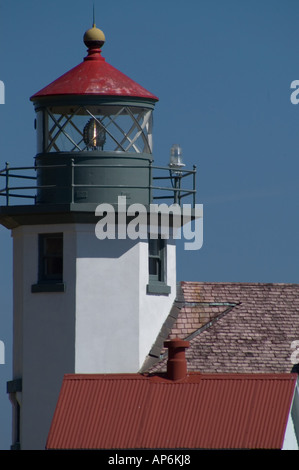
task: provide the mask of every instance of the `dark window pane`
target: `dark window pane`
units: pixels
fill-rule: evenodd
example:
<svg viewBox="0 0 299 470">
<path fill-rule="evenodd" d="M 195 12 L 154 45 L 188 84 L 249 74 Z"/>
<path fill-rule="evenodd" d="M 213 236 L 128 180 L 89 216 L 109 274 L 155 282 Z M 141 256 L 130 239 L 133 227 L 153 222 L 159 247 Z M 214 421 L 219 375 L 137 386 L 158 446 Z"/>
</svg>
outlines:
<svg viewBox="0 0 299 470">
<path fill-rule="evenodd" d="M 165 277 L 164 273 L 165 259 L 165 240 L 160 238 L 156 239 L 149 239 L 148 243 L 149 253 L 149 274 L 152 280 L 159 281 L 163 281 Z"/>
<path fill-rule="evenodd" d="M 63 277 L 63 234 L 41 234 L 39 237 L 39 281 L 62 281 Z"/>
<path fill-rule="evenodd" d="M 154 258 L 149 258 L 149 273 L 150 275 L 154 275 L 158 276 L 159 270 L 159 260 Z"/>
<path fill-rule="evenodd" d="M 44 263 L 45 271 L 44 273 L 47 278 L 62 278 L 62 258 L 56 257 L 58 258 L 52 257 L 54 258 L 45 258 Z"/>
<path fill-rule="evenodd" d="M 153 256 L 158 256 L 159 254 L 159 239 L 150 239 L 149 242 L 149 254 Z"/>
<path fill-rule="evenodd" d="M 45 255 L 62 255 L 62 251 L 63 243 L 62 237 L 58 238 L 50 237 L 52 238 L 45 238 Z"/>
</svg>

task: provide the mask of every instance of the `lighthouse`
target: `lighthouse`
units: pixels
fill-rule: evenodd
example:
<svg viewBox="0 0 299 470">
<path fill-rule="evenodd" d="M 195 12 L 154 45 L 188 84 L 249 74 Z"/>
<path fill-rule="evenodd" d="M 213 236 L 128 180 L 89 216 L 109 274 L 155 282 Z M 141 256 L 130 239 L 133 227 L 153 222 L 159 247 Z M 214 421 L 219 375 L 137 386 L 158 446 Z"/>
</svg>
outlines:
<svg viewBox="0 0 299 470">
<path fill-rule="evenodd" d="M 5 204 L 0 209 L 0 223 L 12 231 L 13 249 L 13 378 L 6 386 L 13 406 L 13 426 L 12 449 L 44 449 L 64 373 L 135 373 L 139 371 L 173 305 L 176 295 L 176 246 L 173 237 L 163 237 L 163 223 L 160 216 L 153 228 L 149 226 L 150 212 L 154 206 L 153 112 L 158 98 L 108 63 L 101 53 L 106 35 L 94 25 L 83 36 L 87 51 L 83 61 L 30 98 L 34 106 L 37 149 L 32 166 L 15 169 L 7 164 L 0 174 L 5 177 Z M 177 207 L 184 190 L 180 187 L 184 174 L 180 148 L 172 147 L 172 160 L 161 180 L 171 180 L 171 188 L 163 188 L 161 182 L 155 187 L 173 199 Z M 145 207 L 146 217 L 142 219 L 144 237 L 128 236 L 128 229 L 140 207 Z M 196 189 L 184 192 L 193 197 Z M 188 173 L 195 180 L 195 169 Z"/>
</svg>

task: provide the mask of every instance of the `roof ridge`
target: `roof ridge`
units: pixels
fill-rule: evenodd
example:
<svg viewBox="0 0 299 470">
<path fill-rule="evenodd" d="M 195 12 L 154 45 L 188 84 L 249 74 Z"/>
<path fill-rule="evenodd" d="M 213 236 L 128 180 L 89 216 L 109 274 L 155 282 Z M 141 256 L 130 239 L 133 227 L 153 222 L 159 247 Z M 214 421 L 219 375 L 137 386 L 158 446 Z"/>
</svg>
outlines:
<svg viewBox="0 0 299 470">
<path fill-rule="evenodd" d="M 148 380 L 152 383 L 165 383 L 169 384 L 188 383 L 189 379 L 195 378 L 199 376 L 203 380 L 234 380 L 232 379 L 241 380 L 284 380 L 297 381 L 298 375 L 297 373 L 284 373 L 286 372 L 278 373 L 259 372 L 255 373 L 245 372 L 237 372 L 219 373 L 215 372 L 209 373 L 205 373 L 198 371 L 188 371 L 186 377 L 179 381 L 173 381 L 166 377 L 164 372 L 140 373 L 141 372 L 131 373 L 104 373 L 106 374 L 98 373 L 88 373 L 86 374 L 82 373 L 64 374 L 64 381 L 69 380 L 87 381 L 90 380 L 125 380 L 129 379 L 134 380 Z"/>
<path fill-rule="evenodd" d="M 298 287 L 299 283 L 294 283 L 272 282 L 257 282 L 243 281 L 245 282 L 239 281 L 181 281 L 182 286 L 183 285 L 192 285 L 190 284 L 198 285 L 224 285 L 237 286 L 239 285 L 244 286 L 248 285 L 249 286 L 269 286 L 280 287 L 284 286 L 293 287 Z"/>
</svg>

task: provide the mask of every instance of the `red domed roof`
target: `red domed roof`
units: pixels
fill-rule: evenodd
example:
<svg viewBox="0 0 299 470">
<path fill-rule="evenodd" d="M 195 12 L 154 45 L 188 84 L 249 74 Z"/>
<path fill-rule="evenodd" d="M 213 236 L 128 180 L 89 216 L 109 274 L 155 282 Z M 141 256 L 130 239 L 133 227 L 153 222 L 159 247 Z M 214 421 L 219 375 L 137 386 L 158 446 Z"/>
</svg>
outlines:
<svg viewBox="0 0 299 470">
<path fill-rule="evenodd" d="M 96 43 L 92 44 L 88 43 L 89 48 L 87 57 L 85 57 L 83 62 L 72 69 L 32 96 L 30 99 L 34 102 L 37 98 L 61 95 L 87 95 L 129 97 L 147 99 L 158 101 L 157 97 L 109 64 L 105 60 L 101 54 L 101 50 Z"/>
</svg>

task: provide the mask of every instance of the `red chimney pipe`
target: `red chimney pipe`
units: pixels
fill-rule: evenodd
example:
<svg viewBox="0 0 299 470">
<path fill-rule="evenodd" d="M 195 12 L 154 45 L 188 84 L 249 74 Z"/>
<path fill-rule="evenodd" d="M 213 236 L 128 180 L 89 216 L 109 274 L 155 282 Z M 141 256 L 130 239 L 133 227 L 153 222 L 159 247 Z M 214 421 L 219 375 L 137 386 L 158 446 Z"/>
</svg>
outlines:
<svg viewBox="0 0 299 470">
<path fill-rule="evenodd" d="M 174 381 L 182 379 L 186 377 L 187 373 L 187 363 L 185 355 L 185 349 L 189 347 L 190 343 L 179 338 L 175 338 L 164 342 L 164 347 L 168 348 L 167 374 L 167 378 Z"/>
</svg>

